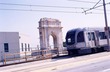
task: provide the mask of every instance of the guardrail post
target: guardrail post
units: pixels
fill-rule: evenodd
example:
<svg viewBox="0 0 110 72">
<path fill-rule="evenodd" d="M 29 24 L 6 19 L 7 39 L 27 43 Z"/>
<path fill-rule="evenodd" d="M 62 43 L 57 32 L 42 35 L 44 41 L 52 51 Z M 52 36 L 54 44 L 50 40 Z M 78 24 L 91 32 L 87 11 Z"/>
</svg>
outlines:
<svg viewBox="0 0 110 72">
<path fill-rule="evenodd" d="M 1 61 L 3 64 L 4 66 L 4 62 L 3 53 L 1 50 Z"/>
<path fill-rule="evenodd" d="M 4 54 L 4 63 L 6 66 L 6 54 Z"/>
<path fill-rule="evenodd" d="M 26 50 L 25 52 L 25 61 L 27 61 Z"/>
</svg>

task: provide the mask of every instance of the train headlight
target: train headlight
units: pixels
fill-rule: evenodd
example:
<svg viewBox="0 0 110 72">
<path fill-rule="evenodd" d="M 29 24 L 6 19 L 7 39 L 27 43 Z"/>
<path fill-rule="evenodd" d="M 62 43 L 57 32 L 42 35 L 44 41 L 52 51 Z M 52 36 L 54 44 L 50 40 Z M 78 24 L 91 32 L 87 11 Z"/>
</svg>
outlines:
<svg viewBox="0 0 110 72">
<path fill-rule="evenodd" d="M 71 38 L 68 38 L 68 42 L 70 43 L 71 42 Z"/>
</svg>

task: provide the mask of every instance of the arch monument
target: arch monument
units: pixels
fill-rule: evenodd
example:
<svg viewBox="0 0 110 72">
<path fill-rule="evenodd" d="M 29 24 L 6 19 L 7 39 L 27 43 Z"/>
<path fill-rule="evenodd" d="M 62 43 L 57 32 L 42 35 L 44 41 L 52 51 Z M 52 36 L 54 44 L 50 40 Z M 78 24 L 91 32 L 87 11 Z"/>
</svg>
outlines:
<svg viewBox="0 0 110 72">
<path fill-rule="evenodd" d="M 61 22 L 60 21 L 56 19 L 46 18 L 41 18 L 39 22 L 39 28 L 38 26 L 40 38 L 40 49 L 43 50 L 50 49 L 50 47 L 49 40 L 50 42 L 49 37 L 52 36 L 53 38 L 53 47 L 58 49 L 58 53 L 59 52 L 62 50 L 63 46 L 63 41 L 62 37 L 63 39 L 62 35 L 62 31 Z"/>
</svg>

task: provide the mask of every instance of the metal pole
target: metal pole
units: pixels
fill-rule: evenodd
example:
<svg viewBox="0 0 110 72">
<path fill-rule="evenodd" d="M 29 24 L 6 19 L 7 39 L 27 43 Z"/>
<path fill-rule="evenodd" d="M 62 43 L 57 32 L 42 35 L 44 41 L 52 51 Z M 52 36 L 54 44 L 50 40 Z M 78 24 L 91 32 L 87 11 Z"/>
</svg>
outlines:
<svg viewBox="0 0 110 72">
<path fill-rule="evenodd" d="M 109 38 L 109 28 L 107 22 L 107 16 L 106 11 L 105 0 L 103 0 L 103 5 L 104 11 L 105 23 L 105 32 L 107 37 L 107 41 L 108 47 L 107 51 L 110 51 Z"/>
</svg>

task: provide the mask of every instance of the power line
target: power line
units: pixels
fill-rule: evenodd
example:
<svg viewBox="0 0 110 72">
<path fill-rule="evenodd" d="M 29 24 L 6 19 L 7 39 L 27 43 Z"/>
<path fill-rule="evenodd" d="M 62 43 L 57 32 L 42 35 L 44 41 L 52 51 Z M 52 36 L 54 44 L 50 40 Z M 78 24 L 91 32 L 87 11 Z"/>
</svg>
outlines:
<svg viewBox="0 0 110 72">
<path fill-rule="evenodd" d="M 84 11 L 83 13 L 87 13 L 85 12 L 98 8 L 103 6 L 104 5 L 99 5 L 99 6 L 94 7 Z M 106 5 L 110 4 L 110 2 L 109 2 L 105 4 Z"/>
<path fill-rule="evenodd" d="M 96 7 L 99 3 L 101 0 L 99 0 L 92 8 L 92 9 Z M 87 14 L 89 13 L 85 13 L 88 11 L 86 10 L 85 12 L 85 9 L 83 13 Z"/>
<path fill-rule="evenodd" d="M 66 11 L 55 11 L 43 10 L 34 10 L 22 9 L 0 9 L 0 10 L 11 11 L 26 11 L 39 12 L 46 12 L 59 13 L 71 13 L 72 14 L 76 13 L 79 14 L 77 13 L 82 14 L 82 12 L 78 12 Z M 91 14 L 104 14 L 102 13 L 90 12 L 92 13 L 88 13 Z M 108 14 L 110 14 L 109 12 Z"/>
<path fill-rule="evenodd" d="M 17 11 L 30 11 L 43 12 L 51 12 L 64 13 L 81 13 L 83 12 L 78 12 L 66 11 L 55 11 L 43 10 L 34 10 L 30 9 L 32 10 L 24 9 L 0 9 L 0 10 L 4 10 Z"/>
<path fill-rule="evenodd" d="M 93 4 L 97 2 L 88 1 L 78 0 L 69 0 L 67 1 L 72 1 L 84 3 L 92 3 Z M 102 4 L 101 2 L 100 4 Z"/>
<path fill-rule="evenodd" d="M 33 7 L 31 6 L 38 7 L 46 7 L 59 8 L 70 8 L 74 9 L 72 8 L 79 9 L 87 9 L 89 10 L 84 10 L 86 11 L 82 12 L 83 13 L 93 9 L 102 11 L 102 9 L 95 9 L 102 6 L 104 5 L 101 5 L 93 8 L 88 9 L 88 8 L 84 7 L 74 7 L 60 6 L 55 6 L 41 5 L 33 5 L 25 4 L 21 4 L 7 3 L 0 3 L 2 5 L 10 5 L 23 6 L 28 6 Z M 20 11 L 33 11 L 46 12 L 58 12 L 62 13 L 60 12 L 65 13 L 81 13 L 81 12 L 77 12 L 67 11 L 55 11 L 41 10 L 35 10 L 29 9 L 31 10 L 23 9 L 0 9 L 1 10 L 7 10 Z M 106 4 L 110 4 L 110 2 L 108 3 Z M 96 5 L 98 4 L 96 3 L 95 1 Z M 110 11 L 110 10 L 106 10 L 109 11 Z M 75 1 L 77 1 L 75 0 L 73 0 Z M 80 0 L 77 0 L 78 1 Z M 99 2 L 100 2 L 100 1 L 99 0 Z"/>
<path fill-rule="evenodd" d="M 0 3 L 0 5 L 12 5 L 19 6 L 23 6 L 36 7 L 44 7 L 57 8 L 67 8 L 74 9 L 72 8 L 77 9 L 90 9 L 86 7 L 73 7 L 61 6 L 54 6 L 42 5 L 33 5 L 25 4 L 21 4 L 9 3 Z M 97 9 L 95 10 L 100 10 L 101 11 L 103 9 Z M 110 11 L 110 10 L 106 10 L 109 11 Z"/>
<path fill-rule="evenodd" d="M 11 5 L 24 6 L 28 6 L 41 7 L 48 7 L 61 8 L 71 8 L 82 9 L 82 8 L 89 9 L 86 7 L 73 7 L 61 6 L 54 6 L 42 5 L 35 5 L 23 4 L 19 4 L 7 3 L 0 3 L 2 5 Z"/>
<path fill-rule="evenodd" d="M 24 4 L 20 4 L 8 3 L 0 3 L 2 5 L 12 5 L 23 6 L 27 6 L 40 7 L 46 7 L 59 8 L 74 8 L 81 9 L 81 7 L 72 7 L 60 6 L 54 6 L 42 5 L 34 5 Z"/>
<path fill-rule="evenodd" d="M 93 8 L 97 6 L 101 0 L 99 0 L 93 7 Z"/>
</svg>

